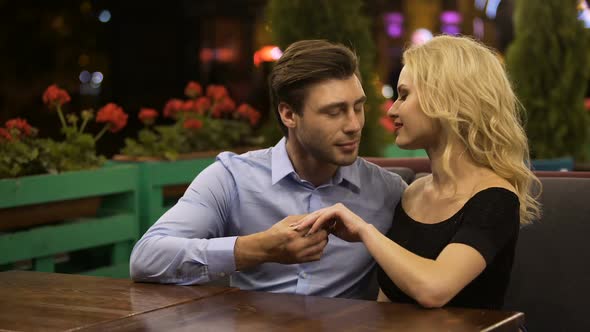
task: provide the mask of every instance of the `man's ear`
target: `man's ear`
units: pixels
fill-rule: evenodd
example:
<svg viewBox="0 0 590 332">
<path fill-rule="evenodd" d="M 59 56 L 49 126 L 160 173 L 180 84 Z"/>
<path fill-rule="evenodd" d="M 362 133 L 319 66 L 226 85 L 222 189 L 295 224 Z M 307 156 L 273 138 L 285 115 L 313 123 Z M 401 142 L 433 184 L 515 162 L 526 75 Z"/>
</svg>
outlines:
<svg viewBox="0 0 590 332">
<path fill-rule="evenodd" d="M 297 115 L 289 104 L 283 102 L 279 103 L 278 108 L 282 123 L 288 128 L 294 128 L 296 127 L 296 123 L 295 118 Z"/>
</svg>

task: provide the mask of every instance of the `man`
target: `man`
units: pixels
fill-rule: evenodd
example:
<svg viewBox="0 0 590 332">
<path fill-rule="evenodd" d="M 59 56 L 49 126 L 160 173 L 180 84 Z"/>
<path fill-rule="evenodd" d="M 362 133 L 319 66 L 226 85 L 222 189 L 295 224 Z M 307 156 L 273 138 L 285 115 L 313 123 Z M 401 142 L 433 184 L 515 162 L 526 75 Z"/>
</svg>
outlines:
<svg viewBox="0 0 590 332">
<path fill-rule="evenodd" d="M 242 289 L 324 296 L 375 299 L 376 289 L 369 287 L 375 263 L 362 244 L 350 244 L 332 236 L 328 245 L 328 234 L 326 230 L 304 237 L 306 230 L 297 231 L 291 225 L 308 213 L 341 202 L 384 233 L 390 228 L 394 210 L 406 185 L 401 178 L 357 157 L 364 120 L 365 95 L 361 85 L 357 59 L 354 53 L 344 46 L 319 40 L 307 40 L 292 44 L 275 65 L 269 78 L 273 106 L 285 137 L 274 147 L 238 155 L 226 152 L 220 154 L 215 163 L 199 174 L 176 205 L 164 214 L 148 231 L 136 245 L 131 256 L 131 276 L 137 281 L 183 284 L 200 284 L 231 274 L 231 285 Z"/>
</svg>

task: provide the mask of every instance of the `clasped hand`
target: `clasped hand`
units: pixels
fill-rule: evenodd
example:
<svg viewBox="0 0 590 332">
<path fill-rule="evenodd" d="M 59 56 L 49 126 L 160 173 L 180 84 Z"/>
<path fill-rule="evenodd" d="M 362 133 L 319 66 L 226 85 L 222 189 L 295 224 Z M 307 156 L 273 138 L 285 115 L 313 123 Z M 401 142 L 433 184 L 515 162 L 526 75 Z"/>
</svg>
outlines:
<svg viewBox="0 0 590 332">
<path fill-rule="evenodd" d="M 293 215 L 285 218 L 267 230 L 267 236 L 264 244 L 266 252 L 270 254 L 270 261 L 285 264 L 292 264 L 316 261 L 321 258 L 324 249 L 328 242 L 328 232 L 324 230 L 319 230 L 313 234 L 307 235 L 310 227 L 302 227 L 296 228 L 293 224 L 302 219 L 303 215 Z"/>
<path fill-rule="evenodd" d="M 306 236 L 311 236 L 320 231 L 327 231 L 344 240 L 350 242 L 359 242 L 368 225 L 364 220 L 351 211 L 340 202 L 332 206 L 318 210 L 308 215 L 291 225 L 295 230 L 300 231 L 308 229 Z"/>
<path fill-rule="evenodd" d="M 368 225 L 364 220 L 355 214 L 342 204 L 338 203 L 333 206 L 321 209 L 305 216 L 301 215 L 289 216 L 276 224 L 265 232 L 268 236 L 265 242 L 265 251 L 271 254 L 270 261 L 286 264 L 291 264 L 315 261 L 320 259 L 327 244 L 329 233 L 349 242 L 359 242 Z"/>
</svg>

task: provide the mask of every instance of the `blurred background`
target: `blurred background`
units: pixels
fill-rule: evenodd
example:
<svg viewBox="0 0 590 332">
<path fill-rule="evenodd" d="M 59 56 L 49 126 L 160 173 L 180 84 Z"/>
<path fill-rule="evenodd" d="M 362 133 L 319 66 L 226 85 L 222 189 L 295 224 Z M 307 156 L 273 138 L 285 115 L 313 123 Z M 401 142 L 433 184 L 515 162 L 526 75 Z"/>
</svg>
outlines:
<svg viewBox="0 0 590 332">
<path fill-rule="evenodd" d="M 503 59 L 512 43 L 516 42 L 518 15 L 522 17 L 523 40 L 520 47 L 538 51 L 538 57 L 528 54 L 526 70 L 533 77 L 538 77 L 547 87 L 537 87 L 542 96 L 554 88 L 577 89 L 578 93 L 566 93 L 572 105 L 583 110 L 583 122 L 574 116 L 575 122 L 583 124 L 582 133 L 571 136 L 574 141 L 566 141 L 573 130 L 565 127 L 565 132 L 543 129 L 543 139 L 553 140 L 552 134 L 564 136 L 555 140 L 557 145 L 576 145 L 574 149 L 538 154 L 540 158 L 569 156 L 583 162 L 588 159 L 588 114 L 583 103 L 588 94 L 588 27 L 590 23 L 586 1 L 466 0 L 348 0 L 330 1 L 202 0 L 134 1 L 97 0 L 13 1 L 1 0 L 0 9 L 3 17 L 0 21 L 0 123 L 15 117 L 25 118 L 40 131 L 40 136 L 59 137 L 59 124 L 43 104 L 41 97 L 46 87 L 55 83 L 71 93 L 71 109 L 97 108 L 109 102 L 115 102 L 129 114 L 129 125 L 118 135 L 109 135 L 97 143 L 97 151 L 109 157 L 120 151 L 125 137 L 134 137 L 142 126 L 136 115 L 143 106 L 162 110 L 169 98 L 181 98 L 187 81 L 195 81 L 204 86 L 211 84 L 224 84 L 234 99 L 249 103 L 263 115 L 257 129 L 266 137 L 264 145 L 274 145 L 277 133 L 267 128 L 276 127 L 274 116 L 270 113 L 266 77 L 272 65 L 288 42 L 297 38 L 322 38 L 344 42 L 358 51 L 370 77 L 364 77 L 366 87 L 370 85 L 375 88 L 374 105 L 380 105 L 395 97 L 395 86 L 401 67 L 400 59 L 405 45 L 424 42 L 434 35 L 443 33 L 471 35 L 499 51 Z M 363 155 L 395 155 L 387 129 L 378 123 L 382 113 L 373 115 L 367 129 L 368 133 Z M 555 74 L 567 73 L 572 88 L 555 86 Z M 558 38 L 559 34 L 565 38 L 554 51 L 544 39 Z M 572 74 L 567 68 L 550 68 L 551 64 L 563 65 L 558 57 L 575 67 Z M 583 45 L 582 51 L 566 51 L 570 45 Z M 565 109 L 560 109 L 561 116 L 570 117 Z M 521 96 L 525 101 L 538 96 Z M 549 74 L 553 79 L 541 79 Z M 346 35 L 339 35 L 340 28 Z"/>
</svg>

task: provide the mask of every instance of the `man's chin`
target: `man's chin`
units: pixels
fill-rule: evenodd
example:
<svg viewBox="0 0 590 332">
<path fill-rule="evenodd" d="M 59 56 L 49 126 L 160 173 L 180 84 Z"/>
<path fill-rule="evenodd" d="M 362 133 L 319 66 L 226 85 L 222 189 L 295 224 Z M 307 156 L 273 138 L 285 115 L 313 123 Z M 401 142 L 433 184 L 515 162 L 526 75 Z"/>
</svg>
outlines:
<svg viewBox="0 0 590 332">
<path fill-rule="evenodd" d="M 348 155 L 342 156 L 337 157 L 339 158 L 335 158 L 335 160 L 334 164 L 338 165 L 339 166 L 348 166 L 354 163 L 358 157 L 358 152 L 356 152 L 356 153 Z"/>
</svg>

